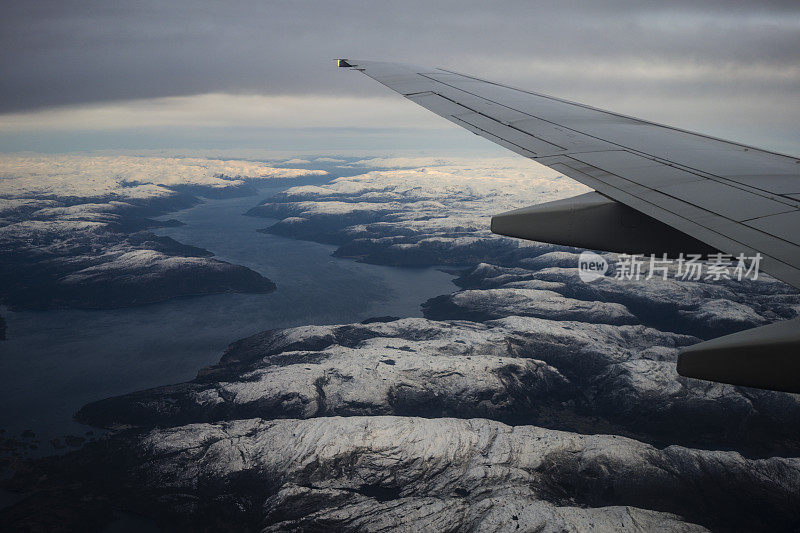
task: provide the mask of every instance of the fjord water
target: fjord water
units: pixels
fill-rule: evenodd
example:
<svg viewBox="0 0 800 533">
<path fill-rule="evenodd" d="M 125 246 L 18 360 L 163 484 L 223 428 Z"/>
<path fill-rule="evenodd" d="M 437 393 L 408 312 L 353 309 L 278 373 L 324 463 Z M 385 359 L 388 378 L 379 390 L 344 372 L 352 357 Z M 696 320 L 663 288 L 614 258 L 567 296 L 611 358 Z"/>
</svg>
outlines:
<svg viewBox="0 0 800 533">
<path fill-rule="evenodd" d="M 335 247 L 256 232 L 275 221 L 243 216 L 244 212 L 284 187 L 259 190 L 260 195 L 229 199 L 207 199 L 203 204 L 166 216 L 185 222 L 184 226 L 159 229 L 154 232 L 214 252 L 218 259 L 247 266 L 276 282 L 277 291 L 267 294 L 225 294 L 180 298 L 141 307 L 107 310 L 65 310 L 41 312 L 3 312 L 8 324 L 7 341 L 0 341 L 0 376 L 4 377 L 0 394 L 0 425 L 10 436 L 31 428 L 41 440 L 40 453 L 53 452 L 47 440 L 67 434 L 81 435 L 90 428 L 71 421 L 72 414 L 85 403 L 110 396 L 191 379 L 201 367 L 215 363 L 228 343 L 266 329 L 312 324 L 349 323 L 377 316 L 421 316 L 420 304 L 428 298 L 453 291 L 452 276 L 434 269 L 410 269 L 363 264 L 330 256 Z"/>
</svg>

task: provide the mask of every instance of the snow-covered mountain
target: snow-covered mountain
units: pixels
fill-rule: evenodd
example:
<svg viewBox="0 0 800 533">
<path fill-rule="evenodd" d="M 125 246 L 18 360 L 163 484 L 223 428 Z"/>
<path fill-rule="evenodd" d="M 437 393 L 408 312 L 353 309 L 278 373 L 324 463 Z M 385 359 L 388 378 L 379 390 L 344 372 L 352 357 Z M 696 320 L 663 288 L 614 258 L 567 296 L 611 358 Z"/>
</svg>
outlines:
<svg viewBox="0 0 800 533">
<path fill-rule="evenodd" d="M 488 233 L 488 216 L 499 211 L 583 192 L 582 187 L 523 163 L 393 160 L 343 164 L 389 168 L 334 180 L 329 185 L 293 187 L 250 213 L 282 219 L 266 231 L 339 245 L 336 253 L 382 264 L 458 266 L 457 291 L 424 302 L 425 318 L 380 318 L 355 324 L 315 325 L 267 331 L 232 343 L 215 366 L 202 369 L 194 380 L 94 402 L 76 414 L 81 422 L 125 430 L 61 459 L 35 464 L 15 481 L 18 487 L 62 494 L 68 484 L 73 492 L 47 509 L 82 509 L 85 515 L 120 509 L 148 516 L 169 527 L 277 531 L 563 531 L 790 530 L 800 525 L 800 396 L 686 379 L 675 372 L 678 349 L 703 339 L 794 316 L 800 308 L 798 291 L 763 275 L 759 280 L 624 280 L 610 276 L 590 284 L 579 280 L 576 249 L 502 238 Z M 21 524 L 37 523 L 30 511 L 42 501 L 31 498 L 6 512 Z M 617 256 L 605 254 L 613 271 Z"/>
<path fill-rule="evenodd" d="M 0 301 L 13 309 L 39 309 L 65 307 L 102 308 L 143 304 L 183 295 L 223 292 L 260 292 L 274 289 L 273 283 L 250 269 L 210 258 L 211 252 L 178 243 L 168 238 L 155 236 L 147 229 L 175 223 L 149 218 L 200 202 L 196 195 L 212 196 L 250 194 L 254 192 L 252 184 L 269 180 L 325 175 L 325 171 L 279 168 L 261 163 L 193 158 L 61 155 L 1 155 L 0 160 L 0 277 L 11 282 L 0 285 Z"/>
</svg>

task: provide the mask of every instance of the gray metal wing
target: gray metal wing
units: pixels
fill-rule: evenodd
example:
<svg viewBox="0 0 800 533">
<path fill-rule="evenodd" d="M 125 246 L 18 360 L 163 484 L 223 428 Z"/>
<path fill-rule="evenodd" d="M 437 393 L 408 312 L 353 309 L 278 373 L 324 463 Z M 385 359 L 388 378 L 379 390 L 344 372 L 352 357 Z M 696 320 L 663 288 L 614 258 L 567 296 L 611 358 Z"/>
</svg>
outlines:
<svg viewBox="0 0 800 533">
<path fill-rule="evenodd" d="M 605 196 L 630 207 L 722 251 L 736 255 L 761 253 L 763 270 L 788 283 L 800 288 L 800 159 L 645 121 L 453 72 L 401 64 L 342 59 L 342 66 L 351 66 L 431 111 L 481 136 L 589 186 Z"/>
<path fill-rule="evenodd" d="M 341 59 L 338 66 L 354 68 L 431 111 L 487 139 L 560 172 L 598 191 L 562 205 L 552 203 L 503 214 L 493 219 L 493 231 L 524 238 L 618 251 L 647 244 L 649 234 L 669 252 L 684 248 L 686 252 L 718 250 L 735 255 L 761 253 L 763 271 L 800 288 L 800 159 L 667 126 L 445 70 L 394 63 Z M 719 342 L 711 358 L 700 343 L 682 356 L 681 373 L 720 381 L 800 392 L 800 372 L 796 363 L 789 377 L 782 368 L 767 370 L 737 363 L 740 368 L 719 378 Z M 800 323 L 795 318 L 783 343 L 800 359 Z M 563 217 L 593 222 L 572 232 Z M 752 334 L 747 337 L 748 355 L 757 354 L 759 344 Z M 633 215 L 641 216 L 632 226 L 624 221 Z M 616 224 L 612 231 L 596 231 L 608 224 Z"/>
</svg>

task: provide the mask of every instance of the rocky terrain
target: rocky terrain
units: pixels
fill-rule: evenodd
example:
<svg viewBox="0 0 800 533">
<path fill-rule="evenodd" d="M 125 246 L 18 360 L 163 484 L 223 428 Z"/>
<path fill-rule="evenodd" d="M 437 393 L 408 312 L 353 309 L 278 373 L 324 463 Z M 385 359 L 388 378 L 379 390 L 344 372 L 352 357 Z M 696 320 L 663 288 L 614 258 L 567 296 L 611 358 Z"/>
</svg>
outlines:
<svg viewBox="0 0 800 533">
<path fill-rule="evenodd" d="M 461 289 L 423 303 L 425 318 L 379 318 L 355 324 L 317 325 L 266 331 L 230 344 L 217 365 L 201 370 L 194 380 L 89 403 L 75 415 L 84 423 L 116 430 L 112 435 L 64 456 L 22 464 L 7 486 L 29 496 L 0 513 L 5 522 L 21 529 L 101 529 L 123 512 L 145 517 L 170 530 L 341 531 L 704 531 L 793 531 L 800 527 L 800 396 L 682 378 L 674 371 L 678 350 L 699 340 L 795 316 L 800 308 L 799 292 L 765 275 L 756 280 L 624 280 L 609 276 L 589 284 L 578 279 L 576 250 L 491 237 L 482 224 L 489 212 L 523 205 L 525 173 L 500 184 L 455 167 L 434 178 L 432 169 L 398 169 L 336 180 L 329 186 L 295 188 L 257 210 L 257 214 L 286 218 L 268 230 L 323 241 L 362 250 L 361 260 L 462 266 L 455 281 Z M 545 197 L 562 193 L 561 183 L 529 171 Z M 425 175 L 425 189 L 411 178 Z M 607 254 L 613 274 L 617 257 Z"/>
<path fill-rule="evenodd" d="M 581 295 L 565 287 L 579 284 L 575 270 L 556 267 L 533 270 L 514 269 L 517 277 L 535 276 L 527 282 L 512 281 L 511 269 L 480 264 L 461 278 L 461 284 L 490 285 L 499 273 L 507 282 L 499 288 L 466 289 L 425 303 L 426 319 L 407 319 L 333 326 L 311 326 L 265 332 L 232 344 L 216 366 L 203 370 L 193 382 L 145 391 L 88 405 L 77 414 L 79 420 L 104 427 L 169 425 L 246 418 L 302 418 L 337 415 L 384 415 L 486 417 L 508 423 L 538 425 L 579 432 L 611 432 L 654 443 L 721 448 L 734 441 L 738 449 L 754 455 L 800 453 L 800 399 L 795 396 L 681 378 L 675 372 L 678 348 L 697 342 L 699 338 L 681 329 L 707 330 L 749 326 L 741 320 L 744 307 L 754 323 L 776 320 L 776 313 L 790 313 L 800 302 L 797 292 L 772 280 L 755 282 L 748 293 L 701 283 L 666 283 L 653 287 L 647 306 L 644 293 L 630 284 L 610 277 Z M 659 301 L 679 302 L 672 330 L 654 328 L 652 324 L 663 322 Z M 547 277 L 550 290 L 513 288 L 521 283 L 534 284 Z M 638 303 L 636 314 L 626 306 L 629 301 Z M 785 303 L 768 307 L 769 297 Z M 592 300 L 601 292 L 604 300 Z"/>
<path fill-rule="evenodd" d="M 210 251 L 180 244 L 171 239 L 154 235 L 147 229 L 178 223 L 151 218 L 199 203 L 199 196 L 254 194 L 253 184 L 260 180 L 291 179 L 325 172 L 270 167 L 263 164 L 245 162 L 182 158 L 87 156 L 8 156 L 0 157 L 0 278 L 11 281 L 0 285 L 0 301 L 14 310 L 75 307 L 80 308 L 110 308 L 150 303 L 177 296 L 223 292 L 262 292 L 274 289 L 273 283 L 250 269 L 213 259 Z"/>
<path fill-rule="evenodd" d="M 504 307 L 512 306 L 517 314 L 541 313 L 540 308 L 558 302 L 563 306 L 559 313 L 585 313 L 587 306 L 594 306 L 608 311 L 597 323 L 623 319 L 610 311 L 629 312 L 636 317 L 632 323 L 642 323 L 659 329 L 690 334 L 703 338 L 711 338 L 776 321 L 795 317 L 800 309 L 797 290 L 763 274 L 756 280 L 715 280 L 646 279 L 647 268 L 640 280 L 617 279 L 612 274 L 591 283 L 581 282 L 576 269 L 578 253 L 555 252 L 520 261 L 521 267 L 506 267 L 484 263 L 462 272 L 454 282 L 466 290 L 429 301 L 425 305 L 428 316 L 443 318 L 463 318 L 472 312 L 494 317 Z M 607 258 L 613 273 L 616 260 L 612 253 Z M 627 315 L 624 320 L 633 320 Z"/>
<path fill-rule="evenodd" d="M 359 163 L 372 167 L 391 166 L 391 168 L 338 178 L 325 185 L 293 187 L 250 211 L 249 215 L 280 219 L 277 223 L 265 228 L 264 232 L 339 245 L 335 255 L 371 263 L 398 266 L 469 265 L 484 261 L 514 264 L 520 259 L 567 248 L 500 237 L 489 232 L 489 220 L 492 215 L 507 210 L 583 193 L 589 189 L 548 169 L 518 158 L 499 158 L 474 161 L 444 161 L 425 159 L 371 159 Z"/>
<path fill-rule="evenodd" d="M 61 525 L 62 518 L 78 518 L 84 526 L 96 521 L 104 503 L 124 496 L 128 510 L 164 517 L 163 526 L 173 529 L 292 531 L 383 531 L 388 530 L 521 531 L 704 531 L 706 527 L 737 530 L 786 529 L 798 520 L 800 484 L 798 459 L 748 459 L 733 451 L 705 451 L 676 446 L 660 448 L 615 435 L 582 435 L 529 426 L 511 426 L 483 419 L 354 416 L 297 420 L 250 419 L 158 429 L 123 440 L 118 438 L 91 445 L 92 463 L 87 462 L 86 452 L 50 468 L 50 479 L 37 483 L 52 487 L 80 475 L 88 480 L 80 497 L 61 492 L 61 510 L 42 506 L 36 516 L 26 516 L 23 504 L 11 508 L 4 514 L 16 523 Z M 41 473 L 33 469 L 26 474 L 32 477 Z"/>
</svg>

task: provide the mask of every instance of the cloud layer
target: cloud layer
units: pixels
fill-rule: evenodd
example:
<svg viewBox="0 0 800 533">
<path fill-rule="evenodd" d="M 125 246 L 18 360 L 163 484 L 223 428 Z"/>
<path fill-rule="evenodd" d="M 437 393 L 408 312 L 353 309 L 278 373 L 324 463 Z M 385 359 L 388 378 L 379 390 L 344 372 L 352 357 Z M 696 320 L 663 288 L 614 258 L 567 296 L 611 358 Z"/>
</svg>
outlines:
<svg viewBox="0 0 800 533">
<path fill-rule="evenodd" d="M 317 1 L 287 2 L 148 2 L 120 5 L 97 2 L 45 2 L 8 6 L 3 18 L 2 45 L 3 84 L 0 101 L 5 110 L 106 100 L 220 92 L 246 92 L 264 94 L 380 94 L 343 77 L 334 79 L 324 70 L 332 56 L 370 56 L 400 61 L 432 63 L 482 71 L 489 75 L 551 87 L 558 78 L 572 85 L 578 73 L 591 86 L 604 77 L 611 84 L 629 79 L 720 88 L 737 81 L 767 85 L 787 83 L 797 88 L 799 50 L 796 43 L 799 20 L 791 3 L 739 4 L 715 2 L 698 5 L 687 2 L 671 3 L 668 9 L 658 2 L 565 2 L 554 5 L 513 1 L 502 9 L 482 2 L 441 2 L 434 4 L 415 0 L 391 4 L 353 1 L 335 4 Z"/>
<path fill-rule="evenodd" d="M 375 115 L 368 127 L 400 127 L 418 120 L 412 105 L 388 96 L 386 89 L 347 72 L 336 72 L 331 59 L 336 56 L 373 58 L 448 67 L 638 116 L 787 151 L 798 147 L 785 139 L 797 138 L 800 113 L 794 103 L 800 83 L 800 18 L 793 3 L 695 2 L 612 2 L 601 5 L 586 1 L 551 3 L 508 2 L 502 8 L 483 2 L 425 2 L 414 0 L 393 4 L 352 1 L 332 3 L 317 1 L 215 3 L 175 1 L 167 4 L 152 2 L 119 5 L 100 2 L 36 2 L 5 6 L 0 35 L 0 113 L 16 113 L 61 106 L 92 106 L 86 116 L 90 128 L 131 128 L 131 123 L 156 128 L 158 106 L 165 112 L 162 120 L 171 119 L 187 105 L 207 107 L 189 127 L 208 127 L 222 120 L 232 129 L 242 114 L 212 95 L 259 95 L 268 99 L 251 105 L 263 127 L 285 127 L 285 122 L 271 115 L 291 111 L 293 127 L 365 127 L 364 116 Z M 9 125 L 36 124 L 36 117 L 28 115 L 0 119 Z M 281 98 L 309 103 L 304 111 L 290 103 L 283 108 Z M 365 103 L 331 102 L 336 98 L 369 98 Z M 189 96 L 200 99 L 175 101 L 162 99 Z M 392 116 L 408 112 L 410 121 Z M 83 118 L 71 121 L 80 130 Z M 435 123 L 419 119 L 422 128 Z M 382 108 L 372 113 L 376 101 Z"/>
</svg>

